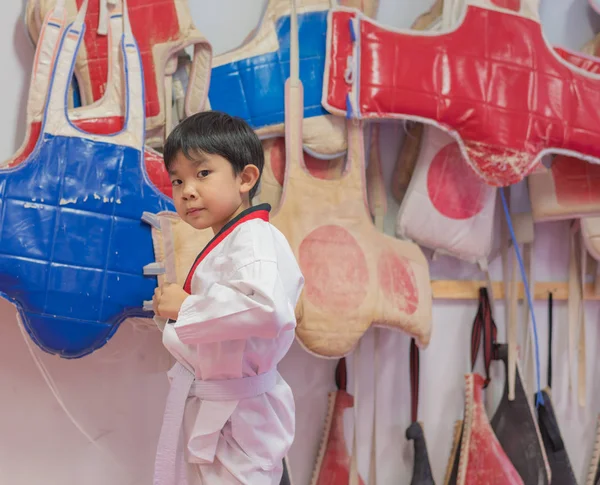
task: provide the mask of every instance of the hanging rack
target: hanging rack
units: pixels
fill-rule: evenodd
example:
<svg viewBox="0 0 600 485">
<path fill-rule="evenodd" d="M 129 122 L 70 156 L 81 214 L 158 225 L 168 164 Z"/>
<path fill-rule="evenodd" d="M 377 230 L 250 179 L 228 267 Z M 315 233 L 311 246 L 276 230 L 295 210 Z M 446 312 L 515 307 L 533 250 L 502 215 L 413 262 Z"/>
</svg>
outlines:
<svg viewBox="0 0 600 485">
<path fill-rule="evenodd" d="M 431 280 L 433 298 L 439 300 L 477 300 L 479 297 L 479 288 L 486 286 L 487 282 L 483 280 Z M 532 297 L 536 300 L 547 300 L 549 293 L 553 293 L 553 300 L 567 300 L 568 296 L 568 282 L 536 282 L 534 288 Z M 584 287 L 584 300 L 600 300 L 600 292 L 595 289 L 593 283 L 586 283 Z M 494 298 L 499 300 L 504 298 L 504 283 L 501 281 L 493 281 L 493 290 Z M 524 299 L 524 288 L 522 283 L 519 283 L 519 299 Z"/>
</svg>

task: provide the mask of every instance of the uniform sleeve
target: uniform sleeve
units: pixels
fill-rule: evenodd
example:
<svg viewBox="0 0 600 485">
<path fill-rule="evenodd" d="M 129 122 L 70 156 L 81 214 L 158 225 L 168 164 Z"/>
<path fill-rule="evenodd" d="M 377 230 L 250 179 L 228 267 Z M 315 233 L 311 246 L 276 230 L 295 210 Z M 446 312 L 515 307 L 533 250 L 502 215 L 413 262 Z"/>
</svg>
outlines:
<svg viewBox="0 0 600 485">
<path fill-rule="evenodd" d="M 186 344 L 208 343 L 256 337 L 268 339 L 277 337 L 284 328 L 294 328 L 296 324 L 295 309 L 289 301 L 280 278 L 277 263 L 272 261 L 254 261 L 241 268 L 225 283 L 214 283 L 205 295 L 192 295 L 186 298 L 180 310 L 178 319 L 174 326 L 177 334 L 181 341 Z"/>
</svg>

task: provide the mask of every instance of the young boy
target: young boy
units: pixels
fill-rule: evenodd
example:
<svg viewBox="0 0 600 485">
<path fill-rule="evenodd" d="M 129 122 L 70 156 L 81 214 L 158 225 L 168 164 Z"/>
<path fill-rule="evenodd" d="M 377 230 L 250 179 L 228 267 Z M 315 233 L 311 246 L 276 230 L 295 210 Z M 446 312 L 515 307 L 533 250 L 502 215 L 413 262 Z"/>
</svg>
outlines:
<svg viewBox="0 0 600 485">
<path fill-rule="evenodd" d="M 261 143 L 255 133 L 244 121 L 216 111 L 208 111 L 191 116 L 178 125 L 166 140 L 163 157 L 172 182 L 175 207 L 182 220 L 197 229 L 213 228 L 215 236 L 199 255 L 183 287 L 168 283 L 156 289 L 153 304 L 156 315 L 173 320 L 163 330 L 163 344 L 178 361 L 169 373 L 171 383 L 156 459 L 154 485 L 161 485 L 279 485 L 282 474 L 282 461 L 293 441 L 295 430 L 295 407 L 291 389 L 275 369 L 293 342 L 296 322 L 295 308 L 305 281 L 287 240 L 269 221 L 269 205 L 250 206 L 263 169 L 264 157 Z"/>
</svg>

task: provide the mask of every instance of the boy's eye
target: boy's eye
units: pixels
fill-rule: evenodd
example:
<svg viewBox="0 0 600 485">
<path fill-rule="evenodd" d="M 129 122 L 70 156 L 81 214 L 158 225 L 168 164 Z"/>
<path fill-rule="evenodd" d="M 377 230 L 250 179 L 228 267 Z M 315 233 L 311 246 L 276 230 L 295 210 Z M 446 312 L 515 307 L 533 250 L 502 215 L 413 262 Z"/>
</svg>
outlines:
<svg viewBox="0 0 600 485">
<path fill-rule="evenodd" d="M 204 177 L 208 176 L 210 172 L 207 170 L 203 170 L 199 172 L 199 176 Z"/>
<path fill-rule="evenodd" d="M 171 180 L 172 186 L 176 186 L 181 184 L 181 180 L 177 179 L 173 179 L 175 180 Z"/>
</svg>

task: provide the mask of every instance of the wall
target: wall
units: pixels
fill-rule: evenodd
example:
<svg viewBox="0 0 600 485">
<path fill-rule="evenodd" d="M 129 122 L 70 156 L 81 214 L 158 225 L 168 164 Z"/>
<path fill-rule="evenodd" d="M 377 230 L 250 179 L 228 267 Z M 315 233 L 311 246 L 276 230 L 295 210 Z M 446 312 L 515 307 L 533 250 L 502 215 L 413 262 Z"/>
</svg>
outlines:
<svg viewBox="0 0 600 485">
<path fill-rule="evenodd" d="M 21 335 L 12 305 L 0 300 L 0 483 L 19 485 L 130 485 L 151 483 L 153 458 L 167 389 L 165 373 L 171 362 L 161 345 L 159 333 L 151 328 L 126 323 L 105 348 L 82 360 L 66 361 L 42 353 Z M 413 453 L 403 434 L 410 421 L 408 362 L 408 338 L 382 329 L 378 369 L 373 369 L 373 332 L 369 332 L 360 350 L 359 409 L 360 470 L 366 480 L 368 472 L 368 449 L 372 419 L 373 383 L 377 383 L 377 465 L 379 485 L 409 482 Z M 461 418 L 463 407 L 463 374 L 469 371 L 468 356 L 471 326 L 476 310 L 475 302 L 434 302 L 433 337 L 429 348 L 422 355 L 420 420 L 424 423 L 436 482 L 441 483 L 448 457 L 454 420 Z M 568 391 L 566 373 L 566 304 L 557 302 L 555 314 L 554 379 L 553 397 L 564 438 L 579 479 L 584 480 L 594 437 L 596 416 L 600 409 L 599 394 L 593 384 L 599 380 L 600 362 L 595 358 L 599 345 L 597 304 L 587 305 L 587 357 L 589 388 L 587 409 L 579 409 Z M 315 359 L 295 344 L 280 369 L 293 387 L 297 401 L 298 436 L 289 455 L 296 485 L 308 485 L 319 444 L 329 391 L 333 389 L 334 362 Z M 0 157 L 9 158 L 24 138 L 24 111 L 33 51 L 22 22 L 23 2 L 5 2 L 0 24 L 1 62 L 9 76 L 1 79 Z M 189 0 L 197 27 L 212 41 L 216 54 L 236 46 L 258 22 L 264 0 Z M 599 20 L 583 0 L 546 0 L 540 5 L 545 33 L 550 42 L 577 48 L 600 29 Z M 566 280 L 568 242 L 565 222 L 536 225 L 535 276 L 538 281 Z M 407 27 L 423 7 L 413 0 L 382 0 L 378 18 L 395 27 Z M 431 264 L 433 277 L 480 278 L 473 267 L 441 257 Z M 383 126 L 382 147 L 386 174 L 389 178 L 402 131 L 396 123 Z M 541 362 L 546 363 L 547 315 L 545 301 L 535 306 L 540 334 Z M 43 363 L 60 399 L 80 429 L 68 418 L 34 361 Z M 500 339 L 504 337 L 502 306 L 495 317 L 500 327 Z M 397 207 L 391 204 L 386 227 L 391 228 Z M 352 416 L 346 415 L 346 433 L 350 437 Z M 502 382 L 503 373 L 495 369 L 495 383 Z M 496 262 L 491 270 L 496 279 L 501 278 Z M 542 385 L 545 381 L 546 365 L 542 364 Z M 496 400 L 500 390 L 493 389 Z"/>
</svg>

